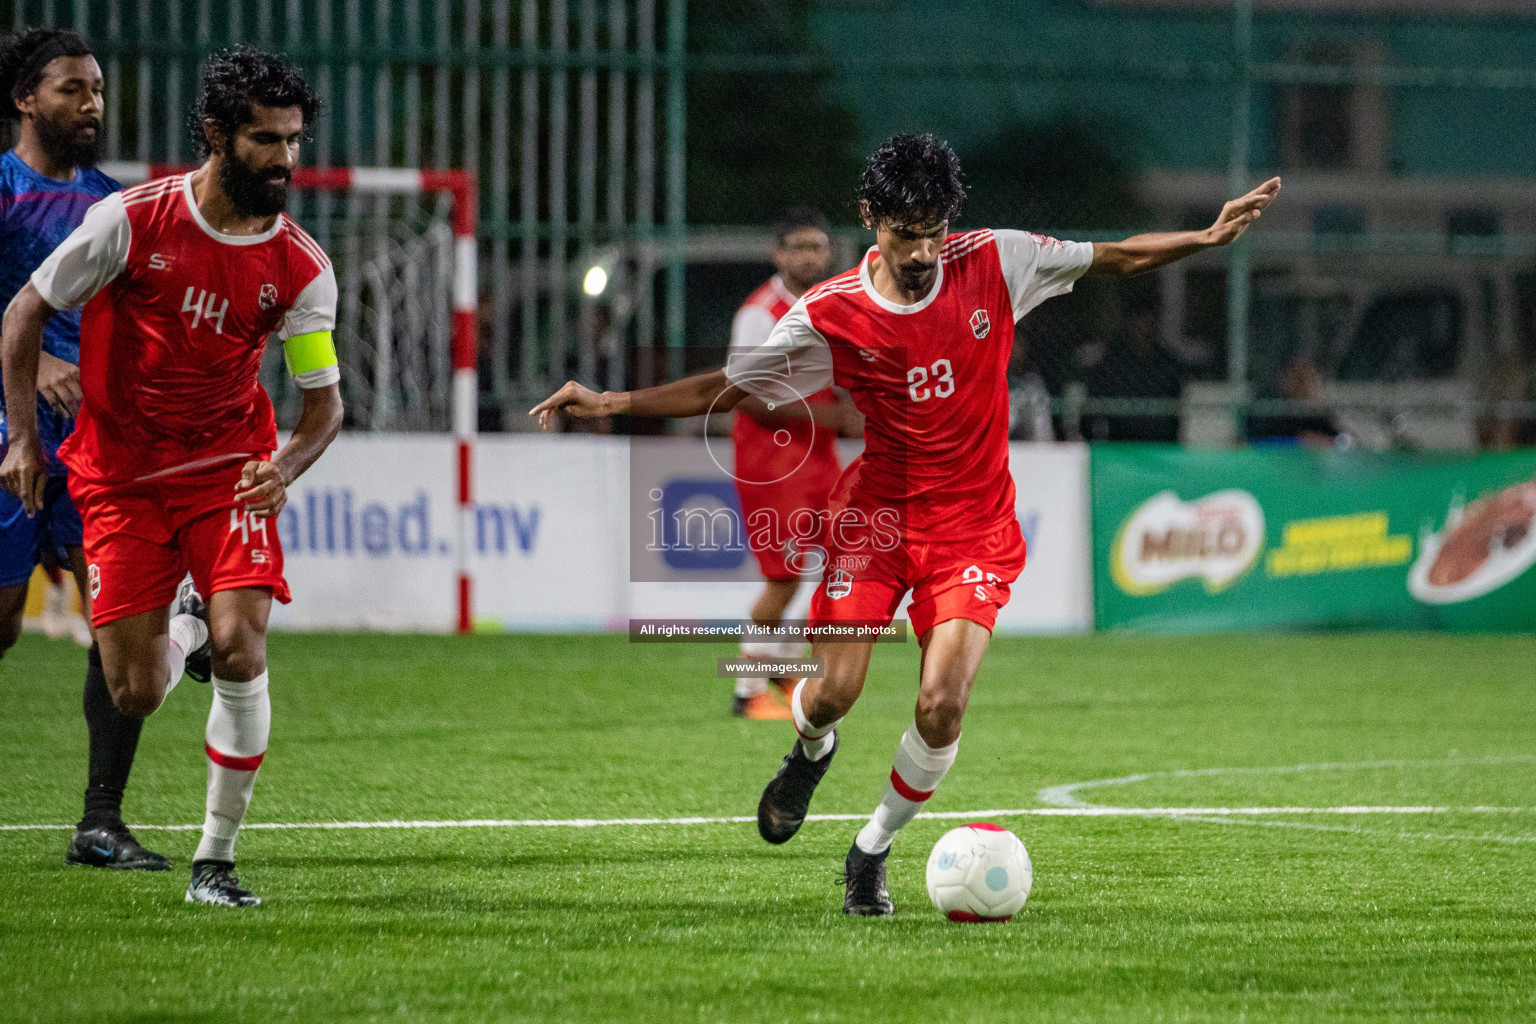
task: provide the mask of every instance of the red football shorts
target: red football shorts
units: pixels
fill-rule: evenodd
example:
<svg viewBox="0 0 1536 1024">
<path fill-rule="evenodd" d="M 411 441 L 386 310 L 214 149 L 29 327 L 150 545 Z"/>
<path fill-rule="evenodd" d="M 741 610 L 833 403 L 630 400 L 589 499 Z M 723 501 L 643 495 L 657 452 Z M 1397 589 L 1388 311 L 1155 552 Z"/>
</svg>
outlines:
<svg viewBox="0 0 1536 1024">
<path fill-rule="evenodd" d="M 966 619 L 993 630 L 999 612 L 1010 599 L 1010 587 L 1024 568 L 1027 549 L 1017 521 L 1011 521 L 995 533 L 976 539 L 954 542 L 905 542 L 887 551 L 830 552 L 826 572 L 813 597 L 809 614 L 811 626 L 838 621 L 880 625 L 890 623 L 904 595 L 910 590 L 913 598 L 908 613 L 913 634 L 920 639 L 934 626 L 952 619 Z"/>
<path fill-rule="evenodd" d="M 743 521 L 749 544 L 759 564 L 762 575 L 767 581 L 799 581 L 807 568 L 813 572 L 821 560 L 812 561 L 803 554 L 807 548 L 819 548 L 823 543 L 829 499 L 828 494 L 840 471 L 835 458 L 822 460 L 813 455 L 787 479 L 772 484 L 753 484 L 737 479 L 736 488 L 742 505 Z"/>
<path fill-rule="evenodd" d="M 235 459 L 217 466 L 129 484 L 90 485 L 71 473 L 70 490 L 84 521 L 84 552 L 92 598 L 93 621 L 96 626 L 171 604 L 183 575 L 190 570 L 198 590 L 205 598 L 218 591 L 245 588 L 268 588 L 280 603 L 292 599 L 283 574 L 283 559 L 276 519 L 259 519 L 236 507 L 233 498 L 245 459 Z"/>
</svg>

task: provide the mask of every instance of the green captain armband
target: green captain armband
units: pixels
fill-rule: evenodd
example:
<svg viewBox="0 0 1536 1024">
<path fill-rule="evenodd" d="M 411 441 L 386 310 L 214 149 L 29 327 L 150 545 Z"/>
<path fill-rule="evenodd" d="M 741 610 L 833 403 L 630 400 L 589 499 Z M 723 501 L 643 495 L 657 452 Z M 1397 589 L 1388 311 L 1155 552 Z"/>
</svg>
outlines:
<svg viewBox="0 0 1536 1024">
<path fill-rule="evenodd" d="M 284 343 L 286 363 L 290 374 L 302 387 L 316 387 L 328 385 L 339 379 L 338 362 L 331 331 L 316 331 L 297 335 L 287 338 Z"/>
</svg>

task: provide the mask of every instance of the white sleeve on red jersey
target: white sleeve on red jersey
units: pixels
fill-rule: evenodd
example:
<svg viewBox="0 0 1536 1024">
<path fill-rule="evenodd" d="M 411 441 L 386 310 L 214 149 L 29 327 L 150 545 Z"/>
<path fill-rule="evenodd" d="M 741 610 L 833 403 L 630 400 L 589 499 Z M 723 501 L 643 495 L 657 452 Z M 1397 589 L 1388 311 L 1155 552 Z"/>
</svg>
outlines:
<svg viewBox="0 0 1536 1024">
<path fill-rule="evenodd" d="M 732 384 L 772 405 L 793 403 L 833 385 L 833 363 L 831 351 L 825 338 L 812 324 L 804 299 L 801 299 L 776 323 L 763 343 L 750 349 L 738 350 L 733 344 L 724 373 Z"/>
<path fill-rule="evenodd" d="M 332 265 L 327 264 L 300 293 L 284 318 L 278 335 L 284 340 L 300 335 L 318 332 L 331 332 L 335 329 L 338 298 L 338 286 Z M 333 365 L 296 374 L 294 380 L 302 388 L 318 388 L 337 383 L 340 379 L 339 366 Z"/>
<path fill-rule="evenodd" d="M 757 305 L 744 305 L 736 314 L 732 323 L 730 348 L 734 351 L 747 351 L 761 346 L 766 343 L 777 321 L 767 309 Z"/>
<path fill-rule="evenodd" d="M 1087 270 L 1093 259 L 1093 243 L 1063 241 L 1019 230 L 994 230 L 1003 274 L 1008 286 L 1015 322 L 1046 299 L 1070 292 L 1076 280 Z"/>
<path fill-rule="evenodd" d="M 299 294 L 286 314 L 279 333 L 283 340 L 294 336 L 319 331 L 335 331 L 338 297 L 338 287 L 333 267 L 327 264 Z"/>
<path fill-rule="evenodd" d="M 56 248 L 31 276 L 31 282 L 48 305 L 59 311 L 81 307 L 121 273 L 126 266 L 131 240 L 131 228 L 121 192 L 115 192 L 103 198 L 88 209 L 80 225 Z"/>
</svg>

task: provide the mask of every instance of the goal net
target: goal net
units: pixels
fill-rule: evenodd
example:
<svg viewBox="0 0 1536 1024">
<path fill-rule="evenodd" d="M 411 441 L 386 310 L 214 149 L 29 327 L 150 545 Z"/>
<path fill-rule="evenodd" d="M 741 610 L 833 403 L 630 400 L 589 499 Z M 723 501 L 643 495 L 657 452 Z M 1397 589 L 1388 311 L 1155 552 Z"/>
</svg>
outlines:
<svg viewBox="0 0 1536 1024">
<path fill-rule="evenodd" d="M 402 212 L 399 201 L 328 204 L 306 196 L 292 212 L 332 258 L 339 289 L 335 337 L 349 430 L 446 432 L 451 429 L 454 238 L 448 219 L 417 208 Z M 288 426 L 297 420 L 300 395 L 284 367 L 281 350 L 272 345 L 263 367 L 263 383 L 276 404 L 280 424 Z M 356 209 L 327 216 L 314 208 L 335 205 Z"/>
</svg>

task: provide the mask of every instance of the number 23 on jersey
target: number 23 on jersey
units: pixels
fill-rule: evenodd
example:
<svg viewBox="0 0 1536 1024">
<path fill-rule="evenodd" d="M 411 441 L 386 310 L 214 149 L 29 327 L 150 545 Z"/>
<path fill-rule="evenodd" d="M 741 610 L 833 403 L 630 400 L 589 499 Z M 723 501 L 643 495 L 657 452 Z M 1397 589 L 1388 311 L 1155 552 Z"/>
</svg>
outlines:
<svg viewBox="0 0 1536 1024">
<path fill-rule="evenodd" d="M 946 398 L 953 394 L 955 389 L 952 366 L 947 358 L 941 358 L 934 361 L 929 367 L 917 366 L 910 368 L 907 373 L 908 391 L 911 401 L 920 403 L 927 401 L 931 398 Z"/>
</svg>

